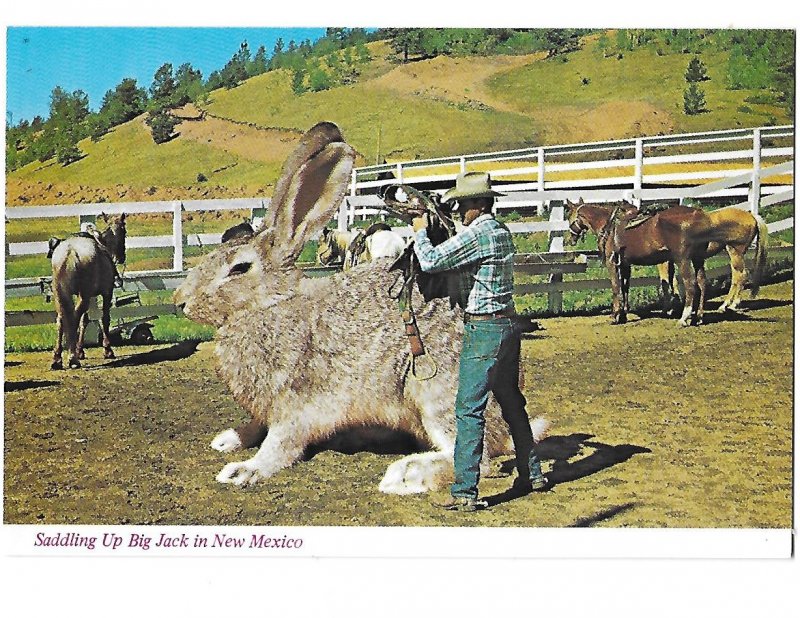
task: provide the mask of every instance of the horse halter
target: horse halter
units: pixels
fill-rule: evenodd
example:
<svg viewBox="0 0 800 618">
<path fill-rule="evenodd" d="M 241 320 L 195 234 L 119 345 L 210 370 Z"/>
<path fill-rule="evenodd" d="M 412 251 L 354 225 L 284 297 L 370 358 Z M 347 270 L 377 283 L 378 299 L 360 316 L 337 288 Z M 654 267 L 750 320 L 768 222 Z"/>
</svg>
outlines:
<svg viewBox="0 0 800 618">
<path fill-rule="evenodd" d="M 115 262 L 119 264 L 124 264 L 126 259 L 125 244 L 126 229 L 125 222 L 121 221 L 108 226 L 104 231 L 99 233 L 99 242 L 101 242 Z M 113 239 L 113 247 L 111 242 Z"/>
<path fill-rule="evenodd" d="M 569 220 L 569 230 L 575 242 L 583 240 L 589 228 L 588 226 L 582 223 L 579 219 L 579 211 L 585 204 L 581 204 L 574 210 L 574 216 L 570 222 Z"/>
<path fill-rule="evenodd" d="M 333 261 L 337 257 L 337 253 L 334 248 L 334 243 L 329 242 L 326 249 L 318 254 L 318 257 L 320 264 L 325 265 L 329 264 L 328 260 Z"/>
</svg>

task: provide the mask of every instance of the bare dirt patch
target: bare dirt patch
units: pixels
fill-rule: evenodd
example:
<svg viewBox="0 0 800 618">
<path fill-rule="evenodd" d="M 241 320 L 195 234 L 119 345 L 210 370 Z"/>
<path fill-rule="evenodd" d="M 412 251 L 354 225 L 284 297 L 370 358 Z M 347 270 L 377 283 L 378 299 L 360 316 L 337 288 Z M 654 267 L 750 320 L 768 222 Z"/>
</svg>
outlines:
<svg viewBox="0 0 800 618">
<path fill-rule="evenodd" d="M 533 115 L 541 122 L 542 130 L 545 143 L 585 142 L 624 139 L 638 136 L 668 134 L 674 132 L 674 125 L 669 113 L 644 101 L 611 101 L 589 109 L 563 106 L 538 109 Z"/>
<path fill-rule="evenodd" d="M 90 186 L 78 184 L 29 181 L 12 178 L 6 178 L 6 205 L 11 206 L 80 204 L 92 203 L 119 202 L 159 201 L 253 197 L 265 195 L 264 189 L 255 189 L 214 185 L 200 185 L 180 187 L 163 187 L 149 186 L 143 187 L 120 184 L 109 186 Z"/>
<path fill-rule="evenodd" d="M 236 122 L 206 114 L 202 115 L 192 105 L 175 112 L 176 117 L 185 119 L 175 128 L 180 134 L 178 139 L 193 141 L 211 146 L 229 153 L 254 161 L 271 162 L 285 160 L 295 147 L 303 132 L 283 129 L 258 127 L 248 123 Z"/>
<path fill-rule="evenodd" d="M 482 106 L 500 111 L 517 112 L 511 105 L 494 97 L 486 86 L 487 80 L 500 72 L 513 69 L 543 57 L 543 53 L 533 55 L 456 58 L 440 56 L 424 62 L 404 64 L 376 79 L 373 83 L 406 96 L 413 94 L 436 100 L 442 100 L 457 104 L 463 104 L 478 108 Z"/>
<path fill-rule="evenodd" d="M 495 505 L 487 511 L 470 515 L 442 512 L 431 505 L 427 496 L 398 497 L 380 494 L 376 488 L 387 466 L 401 455 L 325 450 L 246 491 L 216 483 L 213 477 L 226 462 L 241 459 L 243 454 L 222 455 L 207 446 L 217 431 L 236 424 L 245 417 L 212 371 L 213 343 L 119 348 L 117 361 L 102 361 L 98 349 L 90 349 L 84 370 L 50 372 L 48 353 L 10 354 L 5 357 L 5 523 L 26 524 L 185 524 L 581 527 L 792 527 L 792 383 L 793 293 L 791 281 L 763 287 L 759 299 L 744 302 L 748 311 L 734 315 L 720 315 L 711 302 L 707 325 L 682 330 L 674 321 L 651 315 L 616 328 L 605 316 L 542 319 L 545 329 L 522 342 L 530 413 L 545 414 L 555 423 L 552 433 L 539 447 L 554 488 L 546 493 L 513 498 L 505 494 L 512 479 L 483 479 L 480 489 Z"/>
</svg>

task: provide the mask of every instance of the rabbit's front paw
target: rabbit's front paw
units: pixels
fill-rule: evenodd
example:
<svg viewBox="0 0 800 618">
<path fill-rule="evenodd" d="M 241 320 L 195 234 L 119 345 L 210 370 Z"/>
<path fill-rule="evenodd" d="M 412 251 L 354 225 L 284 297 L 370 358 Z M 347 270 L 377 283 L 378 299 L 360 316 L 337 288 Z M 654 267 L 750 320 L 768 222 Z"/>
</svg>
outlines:
<svg viewBox="0 0 800 618">
<path fill-rule="evenodd" d="M 222 452 L 233 452 L 242 449 L 242 443 L 238 433 L 233 429 L 228 429 L 215 436 L 210 445 L 213 449 Z"/>
<path fill-rule="evenodd" d="M 231 483 L 240 486 L 251 485 L 255 483 L 266 476 L 259 468 L 256 462 L 252 459 L 247 461 L 230 463 L 223 467 L 216 477 L 217 481 L 223 483 Z"/>
</svg>

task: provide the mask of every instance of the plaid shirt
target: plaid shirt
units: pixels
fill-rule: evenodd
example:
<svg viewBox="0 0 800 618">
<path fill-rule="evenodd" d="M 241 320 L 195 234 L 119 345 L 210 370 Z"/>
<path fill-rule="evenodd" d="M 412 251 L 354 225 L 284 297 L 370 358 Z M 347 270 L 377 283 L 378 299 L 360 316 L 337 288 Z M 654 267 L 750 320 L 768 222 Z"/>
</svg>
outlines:
<svg viewBox="0 0 800 618">
<path fill-rule="evenodd" d="M 447 271 L 453 271 L 448 278 L 448 286 L 451 298 L 469 314 L 487 314 L 513 309 L 513 261 L 515 251 L 509 229 L 488 213 L 479 216 L 468 226 L 441 244 L 434 247 L 428 238 L 426 230 L 420 230 L 415 236 L 414 250 L 423 271 L 433 273 Z"/>
</svg>

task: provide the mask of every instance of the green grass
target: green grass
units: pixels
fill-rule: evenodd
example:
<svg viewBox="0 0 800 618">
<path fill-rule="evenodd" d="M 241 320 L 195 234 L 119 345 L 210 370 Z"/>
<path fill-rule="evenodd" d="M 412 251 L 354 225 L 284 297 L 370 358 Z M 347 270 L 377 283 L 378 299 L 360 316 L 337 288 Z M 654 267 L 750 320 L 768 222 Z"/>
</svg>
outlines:
<svg viewBox="0 0 800 618">
<path fill-rule="evenodd" d="M 186 340 L 196 340 L 207 341 L 212 339 L 215 331 L 213 327 L 197 324 L 182 316 L 164 315 L 151 322 L 154 326 L 152 330 L 156 343 L 173 343 Z M 54 347 L 56 332 L 55 323 L 42 325 L 5 328 L 5 352 L 45 351 Z M 47 303 L 44 296 L 30 296 L 32 297 L 10 298 L 6 299 L 5 311 L 54 311 L 53 302 Z M 143 305 L 171 303 L 172 291 L 142 291 L 139 296 Z M 95 342 L 89 342 L 91 346 Z"/>
<path fill-rule="evenodd" d="M 559 57 L 530 64 L 498 75 L 489 81 L 494 95 L 512 105 L 521 113 L 535 115 L 537 110 L 562 106 L 576 106 L 590 109 L 608 101 L 645 101 L 671 114 L 677 132 L 696 132 L 714 129 L 757 126 L 767 123 L 772 116 L 781 124 L 791 124 L 794 120 L 787 110 L 772 103 L 757 90 L 728 90 L 725 76 L 729 52 L 704 51 L 700 56 L 707 67 L 709 79 L 699 84 L 705 93 L 708 112 L 690 116 L 683 113 L 683 93 L 686 87 L 684 75 L 691 54 L 670 54 L 659 56 L 654 48 L 642 48 L 625 53 L 623 59 L 605 58 L 596 50 L 596 42 L 588 39 L 583 49 L 568 56 L 566 63 Z M 766 102 L 744 106 L 746 98 Z M 584 76 L 591 82 L 582 86 Z"/>
<path fill-rule="evenodd" d="M 205 144 L 177 139 L 161 144 L 155 144 L 146 126 L 137 118 L 114 129 L 97 143 L 87 139 L 80 142 L 79 147 L 87 156 L 65 167 L 52 160 L 45 163 L 34 162 L 12 173 L 10 177 L 49 183 L 90 184 L 97 187 L 124 185 L 135 187 L 161 186 L 168 187 L 198 186 L 197 176 L 201 171 L 215 184 L 226 186 L 265 184 L 269 180 L 277 177 L 282 162 L 267 163 L 252 161 Z"/>
<path fill-rule="evenodd" d="M 381 155 L 395 160 L 422 158 L 487 150 L 521 147 L 535 140 L 536 123 L 534 119 L 510 113 L 466 109 L 411 93 L 404 96 L 369 82 L 296 96 L 290 89 L 288 73 L 277 71 L 251 79 L 234 90 L 216 92 L 208 108 L 212 114 L 267 126 L 304 130 L 323 119 L 338 123 L 349 142 L 369 161 L 373 163 L 380 132 Z"/>
</svg>

